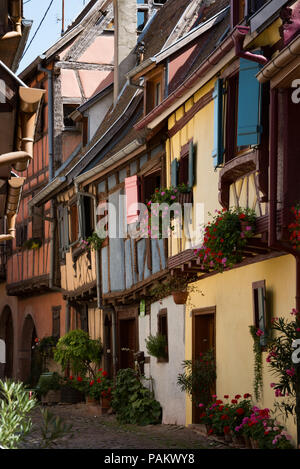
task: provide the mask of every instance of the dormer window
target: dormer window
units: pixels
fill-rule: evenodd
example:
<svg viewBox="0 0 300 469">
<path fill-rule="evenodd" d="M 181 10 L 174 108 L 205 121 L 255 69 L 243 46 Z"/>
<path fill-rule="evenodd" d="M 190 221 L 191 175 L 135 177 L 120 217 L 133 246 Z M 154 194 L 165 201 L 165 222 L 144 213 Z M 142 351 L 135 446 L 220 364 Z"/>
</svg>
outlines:
<svg viewBox="0 0 300 469">
<path fill-rule="evenodd" d="M 163 74 L 162 70 L 155 70 L 154 74 L 149 74 L 146 78 L 145 93 L 145 114 L 147 114 L 153 109 L 161 103 L 163 99 Z"/>
<path fill-rule="evenodd" d="M 244 19 L 248 19 L 251 16 L 257 11 L 265 4 L 267 0 L 231 0 L 231 27 L 234 28 L 237 24 L 241 23 Z"/>
<path fill-rule="evenodd" d="M 70 116 L 75 110 L 78 106 L 78 104 L 64 104 L 63 107 L 64 127 L 65 130 L 76 130 L 77 128 L 76 122 L 75 122 Z"/>
</svg>

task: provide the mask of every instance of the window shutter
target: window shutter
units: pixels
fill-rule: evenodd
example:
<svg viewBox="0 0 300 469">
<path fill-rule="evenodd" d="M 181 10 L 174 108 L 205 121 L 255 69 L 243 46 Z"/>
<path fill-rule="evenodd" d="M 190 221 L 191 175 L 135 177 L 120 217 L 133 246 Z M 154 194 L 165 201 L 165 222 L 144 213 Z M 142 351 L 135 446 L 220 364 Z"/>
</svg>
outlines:
<svg viewBox="0 0 300 469">
<path fill-rule="evenodd" d="M 177 172 L 178 168 L 178 162 L 176 158 L 172 161 L 171 166 L 171 186 L 176 187 L 178 184 L 178 176 Z"/>
<path fill-rule="evenodd" d="M 260 343 L 262 346 L 266 345 L 267 341 L 266 326 L 267 328 L 266 319 L 266 292 L 265 281 L 258 282 L 254 282 L 252 287 L 253 289 L 253 293 L 254 315 L 254 322 L 255 326 L 264 332 L 264 335 L 260 336 Z"/>
<path fill-rule="evenodd" d="M 218 79 L 215 84 L 213 95 L 214 103 L 214 148 L 212 154 L 214 161 L 214 167 L 216 168 L 223 163 L 223 156 L 224 152 L 223 143 L 223 79 Z"/>
<path fill-rule="evenodd" d="M 130 224 L 138 221 L 139 217 L 138 209 L 139 195 L 139 184 L 138 177 L 135 175 L 131 177 L 125 178 L 125 188 L 126 202 L 127 224 Z"/>
<path fill-rule="evenodd" d="M 188 184 L 189 188 L 192 188 L 194 186 L 195 178 L 194 172 L 195 170 L 195 147 L 192 141 L 189 144 L 189 151 L 188 174 Z"/>
<path fill-rule="evenodd" d="M 259 145 L 262 130 L 261 125 L 261 102 L 262 88 L 256 77 L 257 74 L 262 66 L 257 63 L 241 58 L 240 61 L 239 86 L 238 107 L 238 127 L 237 146 Z"/>
<path fill-rule="evenodd" d="M 44 222 L 43 218 L 44 212 L 44 208 L 43 206 L 41 207 L 34 207 L 32 219 L 32 237 L 35 238 L 43 238 L 44 230 Z"/>
<path fill-rule="evenodd" d="M 78 206 L 79 224 L 79 236 L 84 239 L 85 239 L 86 235 L 85 214 L 85 207 L 84 200 L 83 196 L 79 196 L 78 202 Z"/>
<path fill-rule="evenodd" d="M 69 246 L 69 226 L 68 211 L 68 207 L 66 206 L 64 206 L 63 211 L 63 223 L 64 241 L 64 248 L 67 250 Z"/>
</svg>

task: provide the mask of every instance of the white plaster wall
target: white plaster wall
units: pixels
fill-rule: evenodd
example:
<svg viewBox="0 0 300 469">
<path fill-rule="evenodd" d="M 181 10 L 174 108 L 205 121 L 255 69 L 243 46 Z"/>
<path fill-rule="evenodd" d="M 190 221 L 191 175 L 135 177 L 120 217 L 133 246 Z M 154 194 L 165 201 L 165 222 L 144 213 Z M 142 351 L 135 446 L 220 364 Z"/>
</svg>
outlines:
<svg viewBox="0 0 300 469">
<path fill-rule="evenodd" d="M 147 378 L 152 377 L 155 397 L 161 404 L 163 411 L 163 423 L 168 424 L 185 425 L 185 393 L 181 392 L 177 384 L 177 380 L 178 374 L 182 372 L 182 363 L 185 358 L 184 325 L 185 305 L 175 305 L 172 295 L 164 299 L 160 302 L 156 302 L 151 305 L 151 314 L 139 318 L 139 336 L 140 350 L 145 352 L 145 358 L 148 354 L 146 349 L 145 340 L 150 334 L 156 335 L 157 331 L 157 316 L 160 309 L 167 308 L 169 361 L 165 363 L 157 363 L 156 357 L 150 357 L 150 364 L 145 364 L 145 374 Z"/>
<path fill-rule="evenodd" d="M 103 120 L 109 109 L 112 103 L 113 97 L 113 93 L 111 92 L 102 99 L 96 103 L 92 106 L 90 108 L 88 112 L 89 137 L 89 141 L 92 139 Z"/>
</svg>

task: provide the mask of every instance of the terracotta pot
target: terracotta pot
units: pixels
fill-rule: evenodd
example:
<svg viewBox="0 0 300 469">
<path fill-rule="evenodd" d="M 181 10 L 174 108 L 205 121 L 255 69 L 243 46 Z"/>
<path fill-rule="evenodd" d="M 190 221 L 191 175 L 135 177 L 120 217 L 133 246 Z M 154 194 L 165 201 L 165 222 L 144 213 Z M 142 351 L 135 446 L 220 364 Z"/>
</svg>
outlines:
<svg viewBox="0 0 300 469">
<path fill-rule="evenodd" d="M 109 411 L 108 410 L 111 406 L 111 398 L 109 397 L 101 397 L 101 406 L 103 411 L 105 412 Z"/>
<path fill-rule="evenodd" d="M 174 304 L 181 305 L 186 304 L 187 299 L 188 295 L 188 292 L 182 291 L 184 292 L 177 291 L 176 292 L 172 292 L 174 302 L 176 303 Z"/>
<path fill-rule="evenodd" d="M 86 396 L 86 404 L 89 405 L 99 405 L 99 401 L 98 401 L 94 398 L 90 396 Z"/>
<path fill-rule="evenodd" d="M 232 432 L 232 440 L 235 445 L 241 446 L 245 446 L 245 438 L 244 440 L 243 436 L 239 435 L 234 432 Z"/>
<path fill-rule="evenodd" d="M 259 442 L 256 440 L 250 437 L 250 440 L 252 449 L 259 449 Z"/>
<path fill-rule="evenodd" d="M 251 442 L 249 437 L 245 435 L 243 436 L 246 448 L 252 448 Z"/>
</svg>

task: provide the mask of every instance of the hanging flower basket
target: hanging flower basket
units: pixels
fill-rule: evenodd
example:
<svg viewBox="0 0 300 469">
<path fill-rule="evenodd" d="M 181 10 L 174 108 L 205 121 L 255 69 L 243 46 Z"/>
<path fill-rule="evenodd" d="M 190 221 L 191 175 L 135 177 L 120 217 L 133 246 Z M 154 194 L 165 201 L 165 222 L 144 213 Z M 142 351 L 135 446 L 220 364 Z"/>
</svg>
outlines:
<svg viewBox="0 0 300 469">
<path fill-rule="evenodd" d="M 175 291 L 173 292 L 172 293 L 173 299 L 175 303 L 175 304 L 180 305 L 186 304 L 187 299 L 188 295 L 188 292 L 184 291 Z"/>
</svg>

